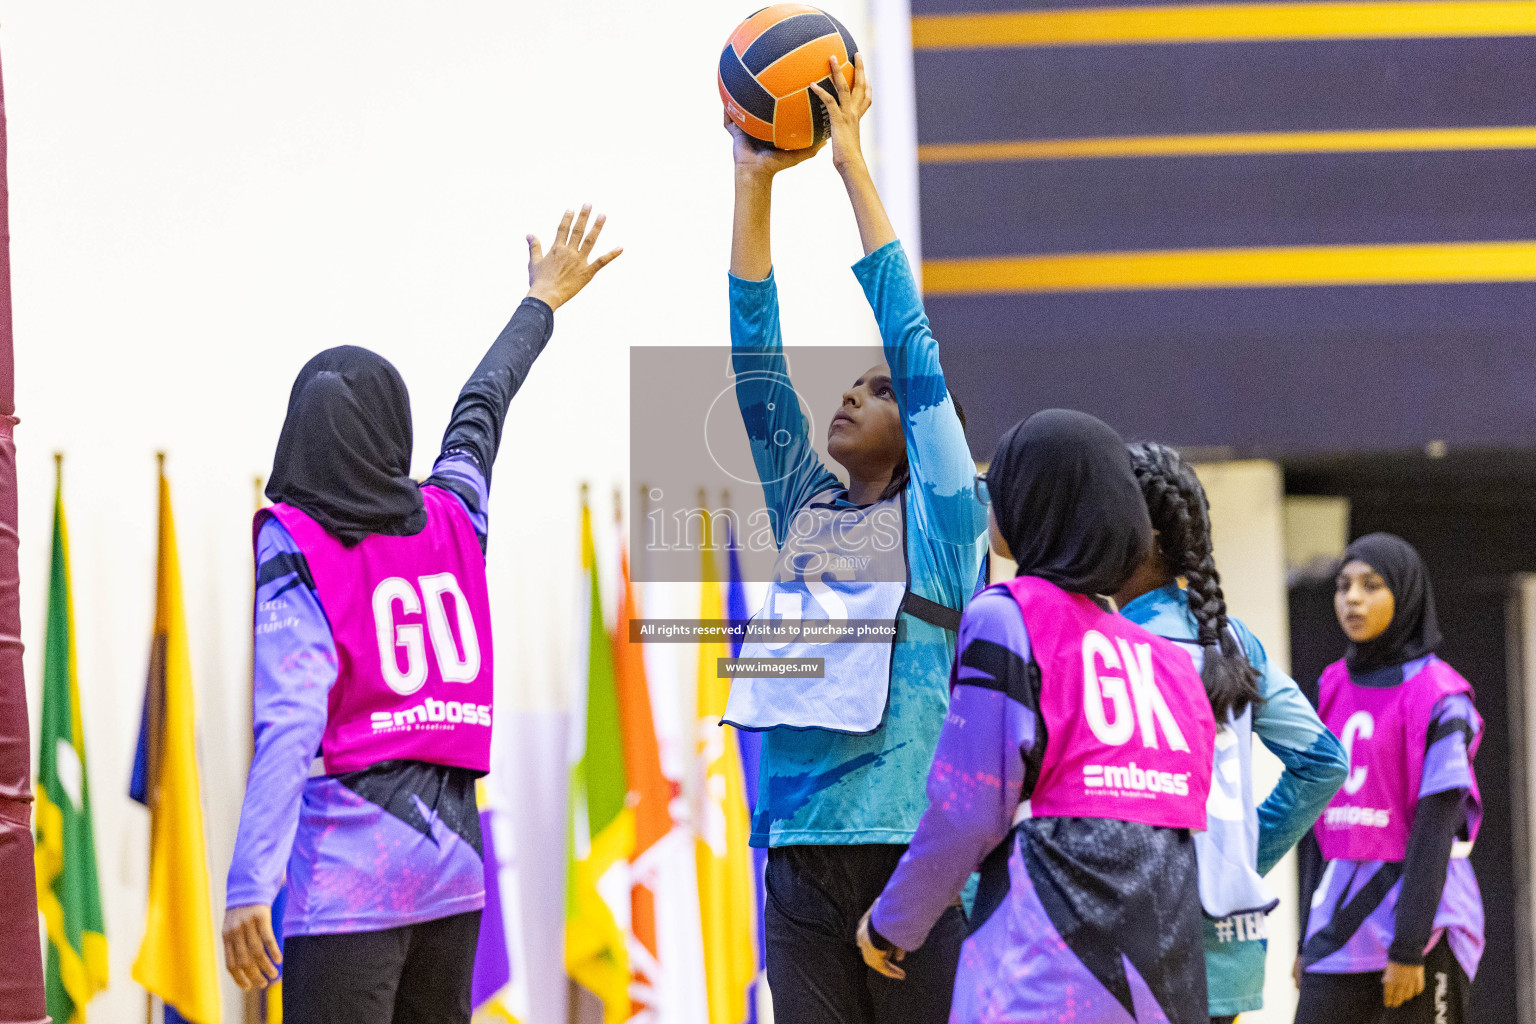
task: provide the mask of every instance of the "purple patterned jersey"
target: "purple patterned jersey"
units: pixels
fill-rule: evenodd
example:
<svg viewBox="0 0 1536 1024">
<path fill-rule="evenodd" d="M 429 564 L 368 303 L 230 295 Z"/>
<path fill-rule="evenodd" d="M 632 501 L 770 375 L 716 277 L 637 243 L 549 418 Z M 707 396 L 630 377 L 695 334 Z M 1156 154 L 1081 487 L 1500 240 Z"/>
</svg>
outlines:
<svg viewBox="0 0 1536 1024">
<path fill-rule="evenodd" d="M 274 518 L 263 523 L 256 539 L 256 587 L 254 716 L 255 746 L 227 888 L 227 906 L 270 905 L 285 882 L 290 889 L 282 928 L 285 936 L 378 930 L 481 909 L 485 896 L 472 771 L 399 760 L 336 776 L 324 777 L 315 765 L 326 726 L 329 694 L 337 675 L 336 646 L 303 555 L 287 530 Z M 434 483 L 446 484 L 469 513 L 477 535 L 485 538 L 488 485 L 475 460 L 449 451 L 434 466 Z"/>
<path fill-rule="evenodd" d="M 1061 685 L 1083 686 L 1082 676 L 1064 680 L 1044 678 L 1034 663 L 1020 605 L 1003 589 L 984 590 L 968 607 L 961 623 L 950 706 L 928 780 L 929 809 L 874 910 L 873 923 L 878 933 L 905 950 L 919 948 L 944 909 L 956 899 L 973 871 L 983 875 L 955 983 L 951 1022 L 969 1024 L 1015 1021 L 1070 1021 L 1076 1024 L 1206 1024 L 1209 1018 L 1194 843 L 1188 830 L 1101 818 L 1031 816 L 1028 801 L 1052 738 L 1045 735 L 1039 710 L 1041 689 Z"/>
<path fill-rule="evenodd" d="M 1434 918 L 1429 948 L 1445 937 L 1469 978 L 1475 975 L 1484 944 L 1484 913 L 1478 884 L 1468 856 L 1480 807 L 1469 797 L 1474 790 L 1469 752 L 1481 723 L 1468 694 L 1454 694 L 1440 698 L 1432 710 L 1418 797 L 1464 790 L 1469 796 Z M 1334 859 L 1327 862 L 1310 907 L 1303 955 L 1309 971 L 1321 973 L 1352 973 L 1384 970 L 1394 936 L 1404 864 L 1400 861 Z"/>
</svg>

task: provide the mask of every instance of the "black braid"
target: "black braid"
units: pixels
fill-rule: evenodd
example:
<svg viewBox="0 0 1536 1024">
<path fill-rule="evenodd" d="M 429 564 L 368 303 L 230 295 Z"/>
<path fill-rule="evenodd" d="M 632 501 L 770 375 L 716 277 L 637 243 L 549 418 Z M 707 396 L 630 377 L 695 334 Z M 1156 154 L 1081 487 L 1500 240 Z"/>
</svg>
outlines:
<svg viewBox="0 0 1536 1024">
<path fill-rule="evenodd" d="M 1196 474 L 1173 449 L 1155 443 L 1145 442 L 1128 445 L 1133 468 L 1145 499 L 1163 558 L 1176 576 L 1184 577 L 1189 607 L 1197 625 L 1197 640 L 1205 651 L 1202 679 L 1218 723 L 1241 714 L 1249 707 L 1261 703 L 1259 677 L 1228 626 L 1227 609 L 1213 555 L 1208 500 Z"/>
</svg>

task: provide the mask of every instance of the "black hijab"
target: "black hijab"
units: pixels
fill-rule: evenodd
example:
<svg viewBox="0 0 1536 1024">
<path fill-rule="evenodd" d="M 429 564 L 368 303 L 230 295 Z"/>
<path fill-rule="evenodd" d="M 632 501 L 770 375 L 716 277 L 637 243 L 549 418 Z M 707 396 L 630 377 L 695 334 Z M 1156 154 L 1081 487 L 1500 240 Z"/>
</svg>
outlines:
<svg viewBox="0 0 1536 1024">
<path fill-rule="evenodd" d="M 1346 651 L 1346 665 L 1353 674 L 1403 664 L 1435 651 L 1441 642 L 1430 581 L 1420 554 L 1407 542 L 1394 534 L 1379 532 L 1359 537 L 1348 546 L 1340 565 L 1356 560 L 1366 563 L 1384 579 L 1394 598 L 1394 616 L 1384 632 L 1375 639 L 1359 644 L 1351 642 Z"/>
<path fill-rule="evenodd" d="M 418 484 L 409 476 L 413 439 L 408 388 L 397 370 L 385 358 L 358 346 L 339 346 L 321 352 L 303 366 L 293 386 L 266 493 L 272 501 L 287 503 L 304 511 L 350 548 L 371 534 L 413 535 L 425 527 L 426 515 Z"/>
<path fill-rule="evenodd" d="M 1149 514 L 1123 441 L 1111 427 L 1085 412 L 1046 409 L 1013 426 L 1000 440 L 986 474 L 994 518 L 1018 565 L 1018 574 L 1042 577 L 1067 590 L 1085 594 L 1114 594 L 1151 552 L 1153 534 Z"/>
</svg>

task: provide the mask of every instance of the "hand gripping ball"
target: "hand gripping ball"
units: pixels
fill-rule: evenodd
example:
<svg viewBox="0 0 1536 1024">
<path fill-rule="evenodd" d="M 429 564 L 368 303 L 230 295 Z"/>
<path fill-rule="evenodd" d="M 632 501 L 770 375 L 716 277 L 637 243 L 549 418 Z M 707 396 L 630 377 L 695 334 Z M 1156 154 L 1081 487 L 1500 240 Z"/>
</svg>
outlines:
<svg viewBox="0 0 1536 1024">
<path fill-rule="evenodd" d="M 728 116 L 749 136 L 783 150 L 799 150 L 815 145 L 827 139 L 831 124 L 822 103 L 808 88 L 814 82 L 836 95 L 828 70 L 828 56 L 835 56 L 847 83 L 852 86 L 856 44 L 846 28 L 826 12 L 803 4 L 781 3 L 758 11 L 735 28 L 720 57 L 718 85 Z"/>
</svg>

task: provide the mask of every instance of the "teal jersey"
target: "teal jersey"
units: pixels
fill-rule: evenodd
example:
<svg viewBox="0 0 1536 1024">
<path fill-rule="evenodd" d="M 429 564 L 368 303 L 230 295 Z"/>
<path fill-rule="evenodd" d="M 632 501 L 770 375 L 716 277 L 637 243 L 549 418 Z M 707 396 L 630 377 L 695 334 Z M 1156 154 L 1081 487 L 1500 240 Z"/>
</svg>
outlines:
<svg viewBox="0 0 1536 1024">
<path fill-rule="evenodd" d="M 1262 704 L 1251 710 L 1253 731 L 1283 763 L 1285 771 L 1272 791 L 1254 810 L 1258 834 L 1256 871 L 1266 874 L 1312 825 L 1346 777 L 1348 765 L 1341 746 L 1324 725 L 1292 679 L 1270 663 L 1262 645 L 1240 621 L 1229 619 L 1250 663 L 1259 671 Z M 1264 913 L 1242 913 L 1219 919 L 1203 918 L 1210 1015 L 1225 1016 L 1261 1008 L 1267 946 L 1267 927 Z M 1152 633 L 1172 639 L 1194 641 L 1198 628 L 1189 610 L 1187 595 L 1175 583 L 1137 597 L 1123 608 L 1121 613 Z"/>
<path fill-rule="evenodd" d="M 864 736 L 817 729 L 772 728 L 763 733 L 758 794 L 751 833 L 751 845 L 907 843 L 927 805 L 925 781 L 948 706 L 948 679 L 956 637 L 942 628 L 903 614 L 904 639 L 893 648 L 888 706 L 879 728 Z M 938 350 L 901 243 L 892 241 L 852 267 L 876 316 L 903 424 L 909 465 L 905 546 L 912 590 L 929 600 L 960 610 L 976 589 L 986 542 L 986 508 L 975 498 L 975 467 L 940 366 Z M 779 544 L 796 513 L 816 496 L 837 489 L 834 501 L 850 507 L 844 486 L 814 451 L 789 380 L 780 328 L 776 287 L 772 274 L 764 281 L 729 280 L 733 356 L 738 398 Z"/>
</svg>

